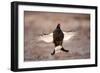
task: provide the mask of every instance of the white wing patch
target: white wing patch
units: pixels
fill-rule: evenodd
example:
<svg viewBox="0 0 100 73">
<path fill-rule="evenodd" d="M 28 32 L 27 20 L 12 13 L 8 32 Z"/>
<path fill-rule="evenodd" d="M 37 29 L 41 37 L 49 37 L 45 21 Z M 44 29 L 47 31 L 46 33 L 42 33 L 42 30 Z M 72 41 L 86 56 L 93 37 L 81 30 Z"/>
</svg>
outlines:
<svg viewBox="0 0 100 73">
<path fill-rule="evenodd" d="M 76 35 L 76 32 L 62 32 L 64 33 L 64 37 L 63 41 L 67 41 L 71 39 L 72 37 Z"/>
<path fill-rule="evenodd" d="M 51 34 L 41 36 L 40 35 L 39 40 L 43 41 L 47 43 L 53 42 L 53 33 L 49 33 Z"/>
<path fill-rule="evenodd" d="M 40 36 L 38 39 L 38 40 L 43 41 L 47 43 L 49 43 L 53 42 L 53 33 L 49 33 L 51 34 Z M 64 37 L 63 41 L 67 41 L 73 37 L 74 35 L 75 37 L 76 32 L 62 32 L 64 33 Z"/>
</svg>

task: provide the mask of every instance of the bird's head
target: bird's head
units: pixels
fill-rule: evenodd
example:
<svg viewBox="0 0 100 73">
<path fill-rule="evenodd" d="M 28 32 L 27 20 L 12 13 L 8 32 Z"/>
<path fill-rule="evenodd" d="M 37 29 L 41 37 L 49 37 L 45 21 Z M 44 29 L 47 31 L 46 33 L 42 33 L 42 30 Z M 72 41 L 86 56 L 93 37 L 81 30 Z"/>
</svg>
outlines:
<svg viewBox="0 0 100 73">
<path fill-rule="evenodd" d="M 60 28 L 60 24 L 59 25 L 58 23 L 57 28 Z"/>
</svg>

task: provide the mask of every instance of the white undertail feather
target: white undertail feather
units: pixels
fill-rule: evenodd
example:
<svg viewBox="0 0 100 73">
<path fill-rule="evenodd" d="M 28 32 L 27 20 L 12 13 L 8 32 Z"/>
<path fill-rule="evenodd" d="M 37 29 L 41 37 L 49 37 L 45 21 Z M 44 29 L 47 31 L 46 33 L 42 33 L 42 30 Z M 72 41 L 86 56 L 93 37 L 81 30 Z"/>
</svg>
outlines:
<svg viewBox="0 0 100 73">
<path fill-rule="evenodd" d="M 53 33 L 49 33 L 51 34 L 40 36 L 38 39 L 38 40 L 43 41 L 47 43 L 53 42 Z M 64 33 L 64 37 L 63 41 L 67 41 L 70 40 L 74 35 L 75 37 L 76 32 L 62 32 Z"/>
<path fill-rule="evenodd" d="M 55 53 L 61 52 L 61 50 L 62 46 L 58 45 L 60 46 L 56 46 L 55 49 Z"/>
</svg>

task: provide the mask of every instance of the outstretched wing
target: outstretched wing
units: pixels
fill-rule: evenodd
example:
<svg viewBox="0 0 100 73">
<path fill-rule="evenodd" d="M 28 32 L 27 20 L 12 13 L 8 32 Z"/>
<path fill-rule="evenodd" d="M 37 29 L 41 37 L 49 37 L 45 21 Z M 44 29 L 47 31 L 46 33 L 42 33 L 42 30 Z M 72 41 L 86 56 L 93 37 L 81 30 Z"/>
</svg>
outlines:
<svg viewBox="0 0 100 73">
<path fill-rule="evenodd" d="M 67 41 L 71 39 L 72 37 L 76 35 L 76 32 L 62 32 L 64 33 L 64 37 L 63 41 Z"/>
<path fill-rule="evenodd" d="M 47 35 L 43 35 L 38 38 L 40 41 L 45 41 L 43 42 L 49 43 L 53 42 L 53 33 L 51 33 Z"/>
<path fill-rule="evenodd" d="M 38 38 L 38 40 L 43 41 L 46 43 L 50 43 L 53 42 L 53 33 L 51 33 L 47 35 L 43 35 Z M 62 32 L 64 33 L 64 37 L 63 41 L 67 41 L 71 39 L 72 37 L 76 35 L 76 32 Z"/>
</svg>

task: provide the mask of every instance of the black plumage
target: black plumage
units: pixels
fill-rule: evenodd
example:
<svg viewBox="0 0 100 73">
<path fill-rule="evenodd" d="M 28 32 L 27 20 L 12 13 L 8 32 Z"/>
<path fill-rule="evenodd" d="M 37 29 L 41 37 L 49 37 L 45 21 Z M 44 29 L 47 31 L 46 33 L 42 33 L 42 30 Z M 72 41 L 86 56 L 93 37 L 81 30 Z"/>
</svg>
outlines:
<svg viewBox="0 0 100 73">
<path fill-rule="evenodd" d="M 62 45 L 63 40 L 64 36 L 64 35 L 61 29 L 60 30 L 60 25 L 59 23 L 53 33 L 53 42 L 55 45 L 56 46 Z"/>
<path fill-rule="evenodd" d="M 64 34 L 61 29 L 60 26 L 60 25 L 59 23 L 53 33 L 53 42 L 56 48 L 56 46 L 62 46 L 63 40 L 64 38 Z M 66 50 L 62 47 L 61 50 L 67 52 L 69 51 L 67 50 Z M 51 55 L 54 55 L 55 53 L 55 48 L 52 54 L 51 52 Z"/>
</svg>

